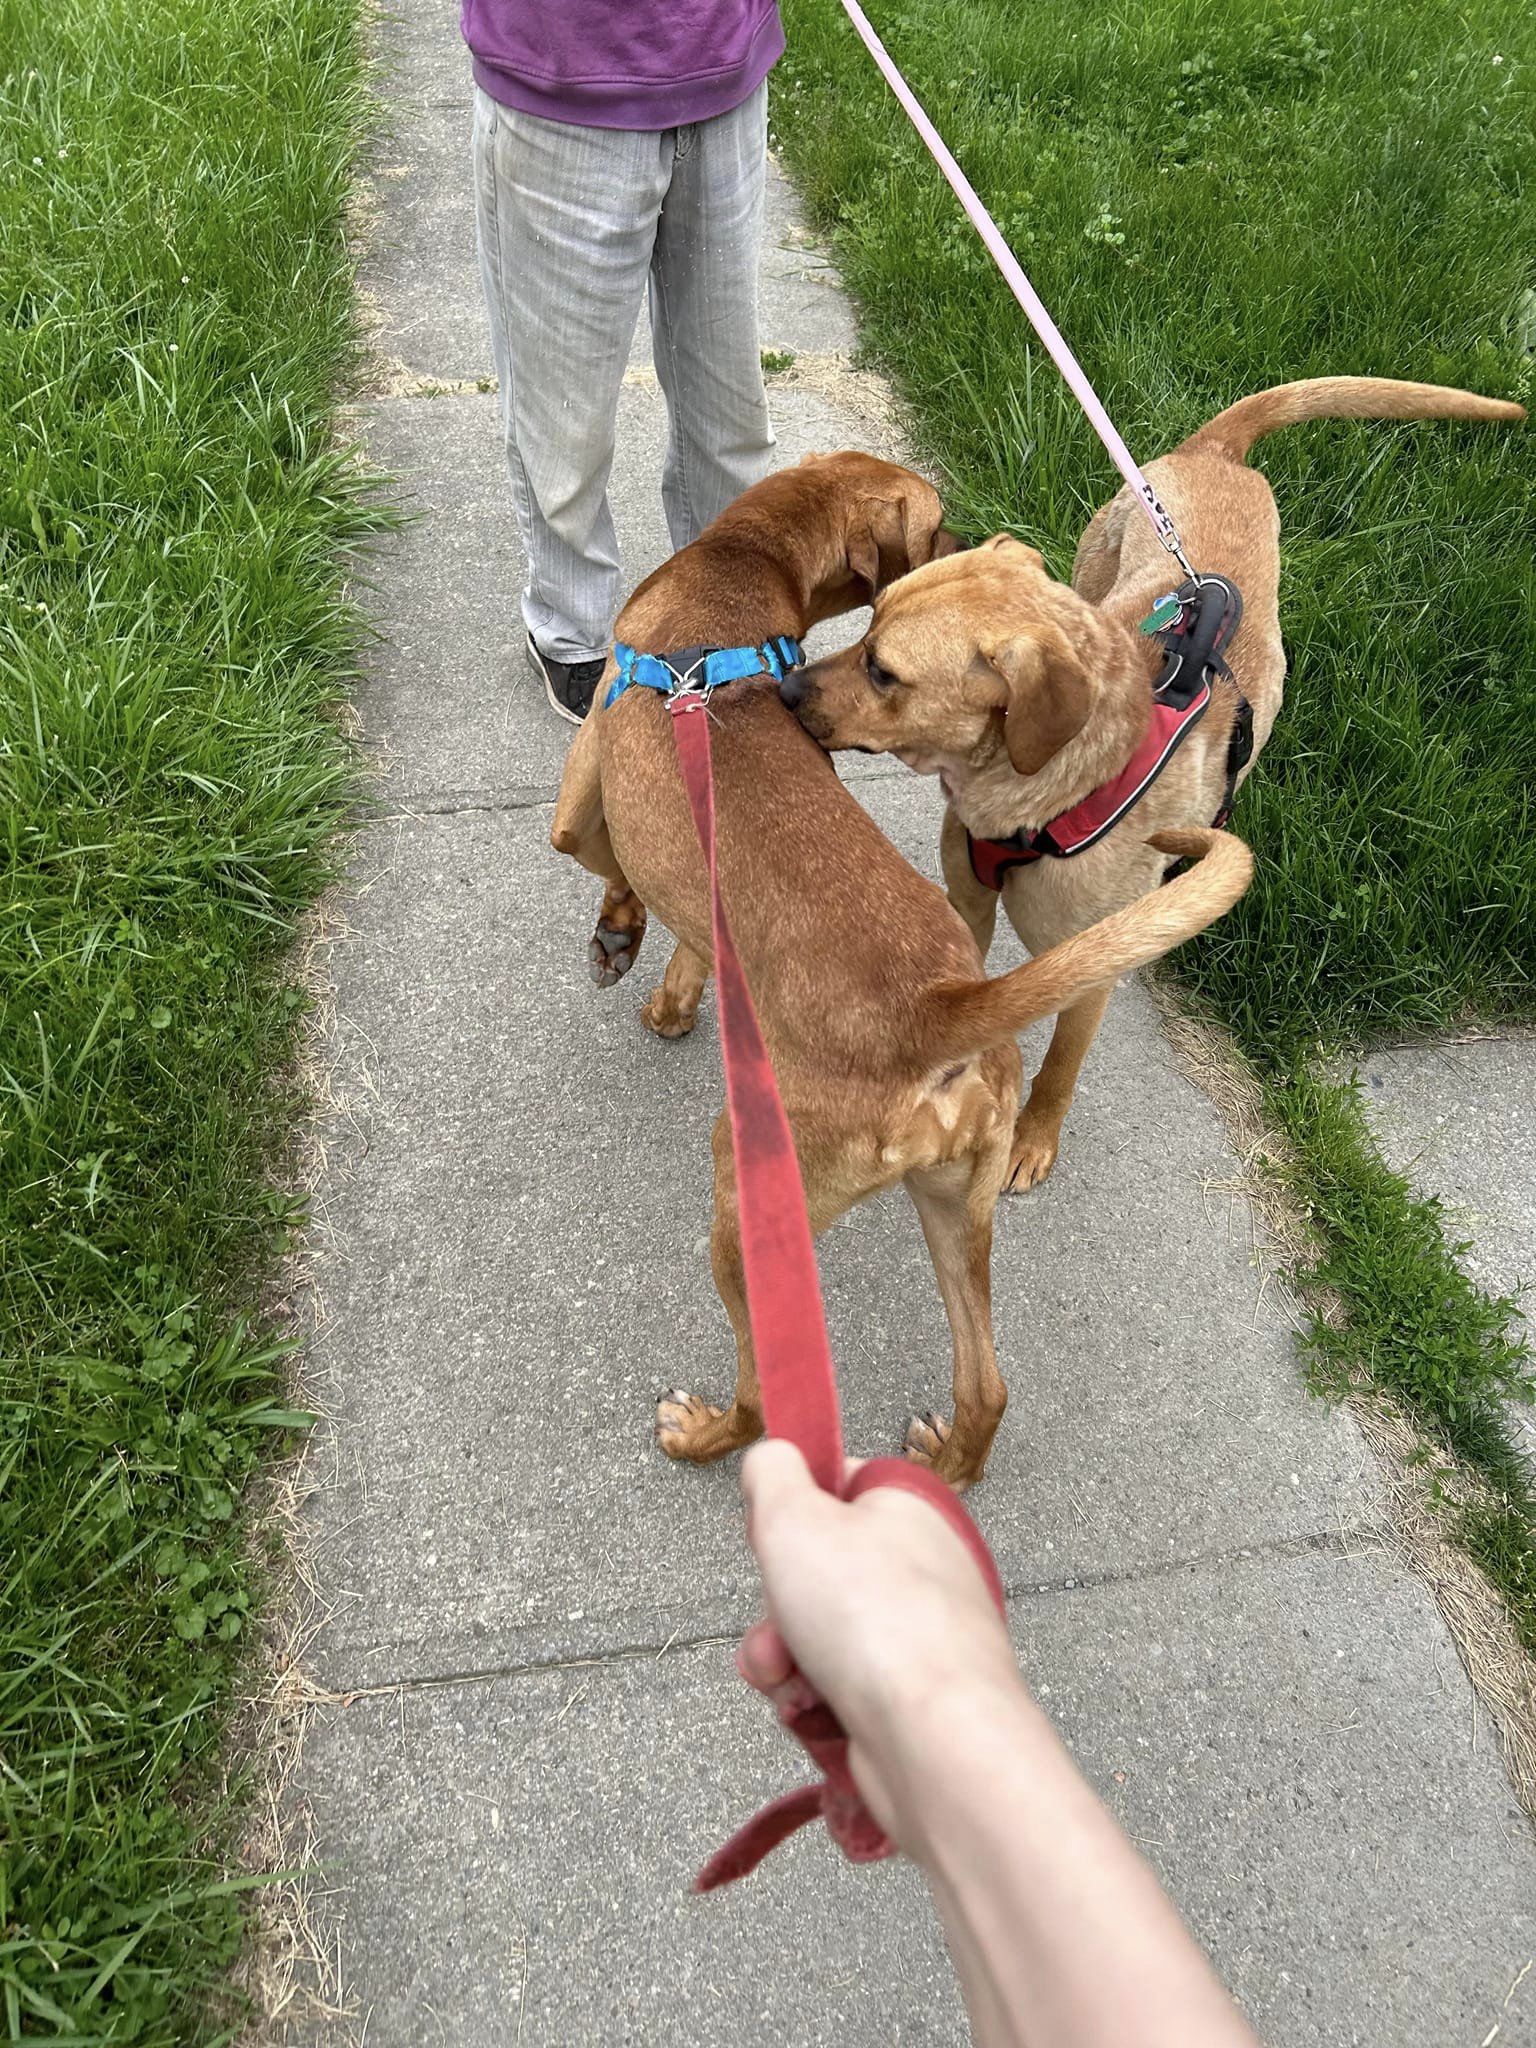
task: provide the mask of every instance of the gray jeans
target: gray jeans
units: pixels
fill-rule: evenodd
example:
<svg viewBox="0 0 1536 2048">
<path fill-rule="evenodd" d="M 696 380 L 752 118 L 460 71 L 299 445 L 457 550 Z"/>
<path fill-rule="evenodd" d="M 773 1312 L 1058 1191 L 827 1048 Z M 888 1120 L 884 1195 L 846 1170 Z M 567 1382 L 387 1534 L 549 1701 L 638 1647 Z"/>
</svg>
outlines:
<svg viewBox="0 0 1536 2048">
<path fill-rule="evenodd" d="M 508 108 L 477 89 L 474 134 L 477 235 L 515 506 L 528 562 L 523 617 L 543 652 L 568 663 L 606 654 L 620 595 L 620 564 L 607 493 L 619 393 L 647 277 L 656 371 L 669 410 L 669 443 L 661 489 L 672 544 L 684 546 L 738 494 L 765 473 L 773 442 L 759 354 L 757 286 L 765 173 L 766 86 L 738 108 L 706 122 L 662 132 L 634 132 L 555 123 Z"/>
</svg>

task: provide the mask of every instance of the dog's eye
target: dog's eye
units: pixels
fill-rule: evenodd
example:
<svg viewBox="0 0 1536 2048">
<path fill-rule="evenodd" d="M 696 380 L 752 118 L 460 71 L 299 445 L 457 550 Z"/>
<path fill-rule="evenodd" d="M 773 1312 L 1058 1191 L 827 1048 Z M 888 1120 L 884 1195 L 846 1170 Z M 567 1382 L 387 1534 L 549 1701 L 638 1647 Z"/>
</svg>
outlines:
<svg viewBox="0 0 1536 2048">
<path fill-rule="evenodd" d="M 866 658 L 866 671 L 871 685 L 878 690 L 889 689 L 897 683 L 898 678 L 880 664 L 872 653 L 867 653 Z"/>
</svg>

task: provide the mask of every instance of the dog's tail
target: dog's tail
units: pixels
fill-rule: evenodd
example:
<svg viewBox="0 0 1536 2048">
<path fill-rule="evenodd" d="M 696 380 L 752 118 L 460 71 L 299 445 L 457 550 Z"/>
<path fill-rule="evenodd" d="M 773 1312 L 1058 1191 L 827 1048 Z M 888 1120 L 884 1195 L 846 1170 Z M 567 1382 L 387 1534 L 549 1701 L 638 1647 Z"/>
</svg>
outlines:
<svg viewBox="0 0 1536 2048">
<path fill-rule="evenodd" d="M 1223 411 L 1182 444 L 1182 450 L 1223 455 L 1237 462 L 1245 462 L 1255 441 L 1286 426 L 1318 418 L 1360 418 L 1398 420 L 1450 418 L 1483 421 L 1520 421 L 1526 416 L 1522 405 L 1449 387 L 1373 377 L 1325 377 L 1281 385 L 1248 397 Z"/>
<path fill-rule="evenodd" d="M 1038 1019 L 1067 1008 L 1087 994 L 1156 959 L 1202 930 L 1239 900 L 1252 876 L 1252 856 L 1246 844 L 1226 831 L 1202 828 L 1159 831 L 1148 842 L 1160 851 L 1191 858 L 1196 864 L 1181 876 L 1007 974 L 993 979 L 939 983 L 927 992 L 921 1041 L 926 1061 L 936 1066 L 971 1057 L 1012 1037 Z"/>
</svg>

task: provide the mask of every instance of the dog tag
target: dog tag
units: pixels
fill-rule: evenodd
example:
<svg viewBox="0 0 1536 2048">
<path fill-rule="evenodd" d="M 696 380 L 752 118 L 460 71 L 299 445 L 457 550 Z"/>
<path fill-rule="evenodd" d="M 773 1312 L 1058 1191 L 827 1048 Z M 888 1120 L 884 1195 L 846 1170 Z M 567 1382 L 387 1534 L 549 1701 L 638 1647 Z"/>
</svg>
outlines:
<svg viewBox="0 0 1536 2048">
<path fill-rule="evenodd" d="M 1165 630 L 1179 618 L 1182 608 L 1178 596 L 1172 592 L 1158 599 L 1150 614 L 1141 622 L 1140 631 L 1149 636 Z"/>
</svg>

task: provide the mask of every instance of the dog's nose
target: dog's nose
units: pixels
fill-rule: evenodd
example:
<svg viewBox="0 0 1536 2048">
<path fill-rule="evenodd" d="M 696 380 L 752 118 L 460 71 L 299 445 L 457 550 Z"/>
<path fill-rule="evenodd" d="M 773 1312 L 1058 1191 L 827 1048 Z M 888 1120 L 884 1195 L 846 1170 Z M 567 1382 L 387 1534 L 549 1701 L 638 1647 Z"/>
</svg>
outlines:
<svg viewBox="0 0 1536 2048">
<path fill-rule="evenodd" d="M 810 686 L 804 669 L 797 669 L 786 674 L 779 683 L 779 694 L 782 702 L 792 711 L 797 711 L 809 693 Z"/>
</svg>

